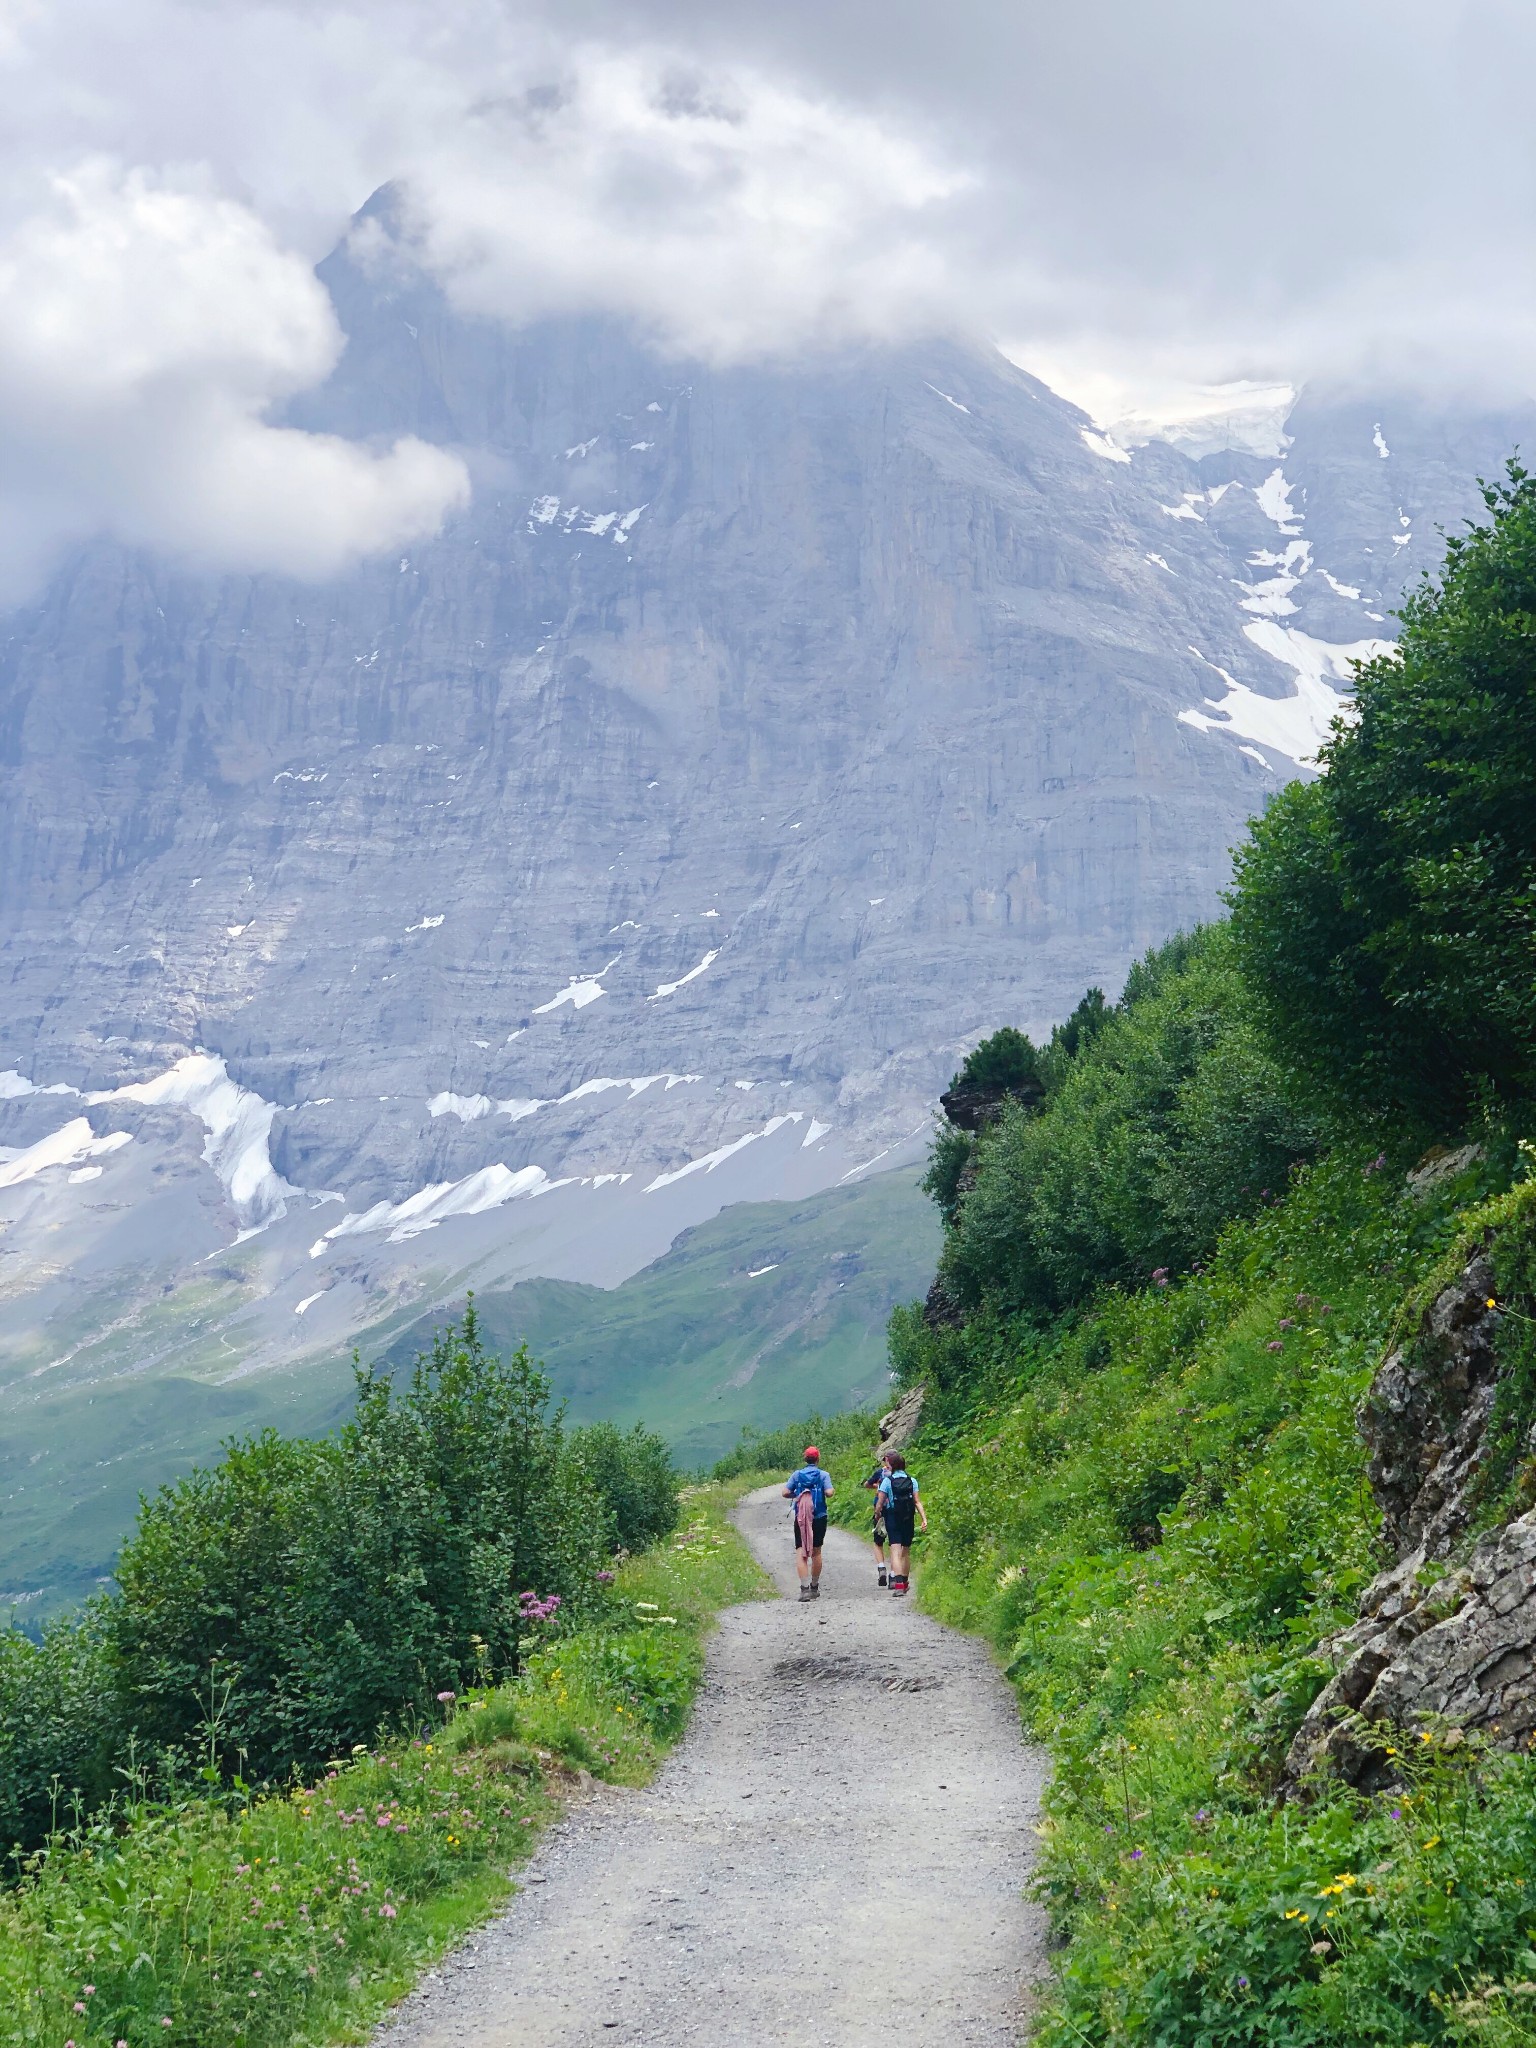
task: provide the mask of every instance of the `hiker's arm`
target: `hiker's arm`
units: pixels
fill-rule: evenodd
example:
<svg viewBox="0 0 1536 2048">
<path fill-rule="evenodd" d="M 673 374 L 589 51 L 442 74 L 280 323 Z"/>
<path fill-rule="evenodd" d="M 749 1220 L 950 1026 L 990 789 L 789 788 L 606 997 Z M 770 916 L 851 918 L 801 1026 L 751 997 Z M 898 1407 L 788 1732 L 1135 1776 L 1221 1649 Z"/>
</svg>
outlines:
<svg viewBox="0 0 1536 2048">
<path fill-rule="evenodd" d="M 926 1512 L 920 1497 L 915 1495 L 914 1500 L 922 1529 L 926 1534 L 928 1526 Z"/>
<path fill-rule="evenodd" d="M 829 1478 L 825 1485 L 825 1493 L 827 1497 L 831 1497 L 834 1493 L 835 1489 Z"/>
<path fill-rule="evenodd" d="M 786 1484 L 781 1490 L 781 1496 L 787 1498 L 793 1498 L 792 1489 Z"/>
</svg>

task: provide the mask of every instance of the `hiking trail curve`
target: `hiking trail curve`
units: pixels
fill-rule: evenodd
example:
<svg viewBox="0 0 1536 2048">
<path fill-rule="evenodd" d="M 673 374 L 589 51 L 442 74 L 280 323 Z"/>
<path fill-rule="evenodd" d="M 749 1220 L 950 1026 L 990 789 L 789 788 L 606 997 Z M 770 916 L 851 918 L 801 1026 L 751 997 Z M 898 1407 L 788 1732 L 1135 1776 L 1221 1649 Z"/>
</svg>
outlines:
<svg viewBox="0 0 1536 2048">
<path fill-rule="evenodd" d="M 822 1597 L 797 1603 L 788 1505 L 774 1487 L 747 1496 L 736 1522 L 783 1597 L 726 1610 L 709 1645 L 706 1675 L 685 1737 L 644 1791 L 596 1788 L 551 1832 L 523 1873 L 510 1906 L 446 1957 L 374 2036 L 374 2048 L 563 2048 L 602 2042 L 660 2048 L 841 2047 L 895 2029 L 905 2048 L 1010 2047 L 1024 2037 L 1032 1985 L 1044 1971 L 1045 1919 L 1024 1897 L 1046 1764 L 1022 1739 L 1014 1696 L 980 1642 L 947 1629 L 876 1587 L 870 1548 L 839 1529 L 828 1531 Z"/>
</svg>

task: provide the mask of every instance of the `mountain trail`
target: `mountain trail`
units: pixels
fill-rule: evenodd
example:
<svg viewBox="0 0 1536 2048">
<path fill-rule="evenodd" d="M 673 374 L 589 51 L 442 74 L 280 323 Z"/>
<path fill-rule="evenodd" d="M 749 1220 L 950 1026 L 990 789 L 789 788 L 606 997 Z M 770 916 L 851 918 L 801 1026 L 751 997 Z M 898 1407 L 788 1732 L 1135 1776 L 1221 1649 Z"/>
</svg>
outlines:
<svg viewBox="0 0 1536 2048">
<path fill-rule="evenodd" d="M 375 2036 L 374 2048 L 557 2048 L 600 2042 L 677 2048 L 841 2046 L 894 2027 L 906 2048 L 1006 2047 L 1024 2037 L 1032 1985 L 1044 1969 L 1044 1915 L 1024 1901 L 1045 1760 L 1022 1740 L 1014 1698 L 983 1647 L 877 1590 L 869 1547 L 837 1529 L 829 1531 L 821 1599 L 797 1603 L 787 1503 L 771 1488 L 746 1497 L 736 1520 L 784 1597 L 727 1610 L 710 1644 L 707 1670 L 687 1735 L 644 1792 L 598 1789 L 549 1834 L 506 1912 L 454 1950 Z"/>
</svg>

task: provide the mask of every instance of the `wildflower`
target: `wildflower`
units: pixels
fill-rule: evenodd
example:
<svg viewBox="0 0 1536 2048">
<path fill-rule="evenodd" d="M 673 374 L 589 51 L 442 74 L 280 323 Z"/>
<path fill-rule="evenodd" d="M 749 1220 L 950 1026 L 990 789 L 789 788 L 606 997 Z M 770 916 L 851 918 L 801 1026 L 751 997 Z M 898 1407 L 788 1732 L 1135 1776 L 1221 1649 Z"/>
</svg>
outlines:
<svg viewBox="0 0 1536 2048">
<path fill-rule="evenodd" d="M 616 1576 L 612 1571 L 600 1570 L 596 1575 L 598 1584 L 610 1585 L 615 1583 Z"/>
<path fill-rule="evenodd" d="M 82 1996 L 87 1997 L 93 1996 L 96 1988 L 93 1984 L 86 1984 L 82 1989 Z"/>
<path fill-rule="evenodd" d="M 1143 1857 L 1144 1853 L 1142 1849 L 1138 1848 L 1132 1851 L 1132 1860 L 1139 1860 Z"/>
<path fill-rule="evenodd" d="M 1282 1330 L 1292 1329 L 1296 1326 L 1294 1318 L 1283 1317 L 1279 1319 L 1278 1328 Z"/>
<path fill-rule="evenodd" d="M 1159 1267 L 1152 1272 L 1151 1277 L 1154 1283 L 1160 1287 L 1166 1287 L 1169 1283 L 1169 1269 L 1165 1267 Z"/>
<path fill-rule="evenodd" d="M 75 2013 L 85 2013 L 87 2009 L 83 2002 L 78 2000 L 74 2002 L 73 2009 Z"/>
<path fill-rule="evenodd" d="M 1239 1975 L 1236 1980 L 1236 1985 L 1239 1990 L 1246 1991 L 1249 1987 L 1249 1979 L 1244 1975 Z"/>
<path fill-rule="evenodd" d="M 1280 1352 L 1284 1349 L 1282 1340 L 1277 1339 L 1268 1341 L 1265 1347 L 1267 1351 L 1273 1353 Z"/>
<path fill-rule="evenodd" d="M 397 1909 L 393 1904 L 385 1903 L 379 1909 L 379 1917 L 390 1919 L 397 1917 Z"/>
<path fill-rule="evenodd" d="M 439 1692 L 436 1696 L 439 1703 L 448 1703 L 453 1701 L 456 1696 L 454 1692 L 449 1690 Z"/>
</svg>

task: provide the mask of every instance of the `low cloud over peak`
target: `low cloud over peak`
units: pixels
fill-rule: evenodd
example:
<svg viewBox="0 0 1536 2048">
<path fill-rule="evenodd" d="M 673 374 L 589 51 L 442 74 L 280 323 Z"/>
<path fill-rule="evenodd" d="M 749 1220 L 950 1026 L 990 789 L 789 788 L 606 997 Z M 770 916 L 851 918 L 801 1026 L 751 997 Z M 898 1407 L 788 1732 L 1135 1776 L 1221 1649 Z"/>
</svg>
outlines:
<svg viewBox="0 0 1536 2048">
<path fill-rule="evenodd" d="M 624 314 L 672 351 L 734 361 L 939 327 L 991 334 L 1071 390 L 1118 389 L 1117 417 L 1199 409 L 1198 387 L 1275 386 L 1321 376 L 1526 397 L 1536 275 L 1530 260 L 1534 141 L 1517 98 L 1536 58 L 1536 14 L 1491 0 L 1396 0 L 1389 10 L 1301 0 L 1282 14 L 1205 0 L 1149 11 L 1135 0 L 998 9 L 988 1 L 694 6 L 678 0 L 588 0 L 577 35 L 553 0 L 412 0 L 213 9 L 189 0 L 63 0 L 13 13 L 0 36 L 0 159 L 11 211 L 0 211 L 0 275 L 19 320 L 0 340 L 0 423 L 11 457 L 0 529 L 11 596 L 73 536 L 100 530 L 218 562 L 326 573 L 347 558 L 430 531 L 467 488 L 457 461 L 409 440 L 382 452 L 274 427 L 275 407 L 325 376 L 341 342 L 311 269 L 371 190 L 393 180 L 402 196 L 392 233 L 464 309 L 514 322 L 584 308 Z"/>
</svg>

